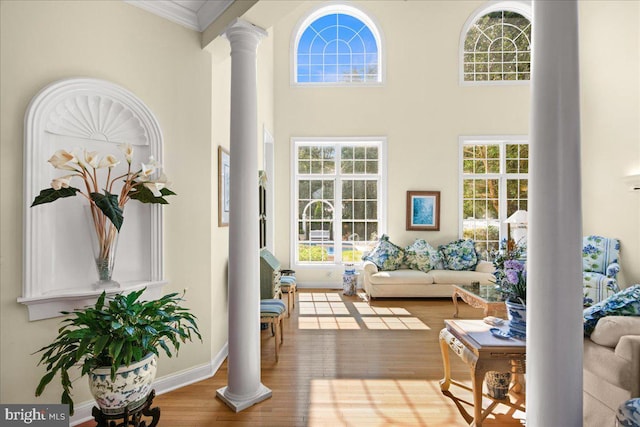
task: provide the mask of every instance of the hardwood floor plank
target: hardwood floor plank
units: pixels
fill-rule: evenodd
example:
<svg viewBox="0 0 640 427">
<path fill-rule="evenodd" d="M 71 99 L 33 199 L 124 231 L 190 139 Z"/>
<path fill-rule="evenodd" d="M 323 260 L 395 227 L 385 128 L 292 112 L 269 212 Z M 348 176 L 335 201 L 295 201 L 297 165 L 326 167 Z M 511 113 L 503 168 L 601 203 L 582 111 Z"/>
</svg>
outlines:
<svg viewBox="0 0 640 427">
<path fill-rule="evenodd" d="M 444 326 L 444 319 L 452 318 L 454 308 L 450 299 L 375 300 L 370 306 L 357 296 L 344 296 L 340 291 L 312 290 L 299 290 L 295 311 L 284 322 L 284 342 L 276 364 L 273 338 L 269 331 L 261 331 L 261 355 L 262 383 L 272 390 L 273 397 L 236 414 L 215 396 L 216 389 L 227 385 L 227 366 L 225 361 L 214 377 L 156 397 L 154 404 L 161 408 L 160 427 L 259 426 L 289 427 L 294 426 L 386 426 L 468 426 L 461 409 L 472 414 L 472 395 L 466 390 L 452 387 L 453 399 L 440 391 L 439 382 L 443 375 L 442 360 L 438 343 L 438 333 Z M 490 415 L 483 424 L 495 427 L 521 425 L 522 413 L 517 412 L 515 420 L 506 415 L 510 409 L 500 404 L 495 411 L 499 416 Z M 458 357 L 451 355 L 451 377 L 470 386 L 469 369 Z M 482 318 L 482 311 L 460 302 L 460 318 Z M 81 427 L 95 427 L 95 422 L 86 422 Z"/>
</svg>

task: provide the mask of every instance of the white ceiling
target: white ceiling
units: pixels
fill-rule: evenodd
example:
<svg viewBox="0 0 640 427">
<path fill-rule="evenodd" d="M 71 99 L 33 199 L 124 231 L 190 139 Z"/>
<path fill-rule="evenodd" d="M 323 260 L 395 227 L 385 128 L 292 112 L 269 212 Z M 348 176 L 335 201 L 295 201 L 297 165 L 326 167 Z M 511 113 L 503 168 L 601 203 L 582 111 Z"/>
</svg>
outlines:
<svg viewBox="0 0 640 427">
<path fill-rule="evenodd" d="M 201 32 L 205 29 L 227 9 L 235 0 L 123 0 L 127 3 L 138 7 L 191 29 Z"/>
</svg>

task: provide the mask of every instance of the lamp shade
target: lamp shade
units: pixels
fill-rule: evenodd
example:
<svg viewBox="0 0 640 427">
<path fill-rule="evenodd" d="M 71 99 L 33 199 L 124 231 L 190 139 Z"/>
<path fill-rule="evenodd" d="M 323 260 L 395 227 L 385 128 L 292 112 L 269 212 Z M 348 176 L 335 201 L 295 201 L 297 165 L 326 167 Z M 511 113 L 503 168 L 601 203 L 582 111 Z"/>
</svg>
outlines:
<svg viewBox="0 0 640 427">
<path fill-rule="evenodd" d="M 504 221 L 505 223 L 514 224 L 527 224 L 528 222 L 527 215 L 527 211 L 525 210 L 518 210 L 515 212 Z"/>
</svg>

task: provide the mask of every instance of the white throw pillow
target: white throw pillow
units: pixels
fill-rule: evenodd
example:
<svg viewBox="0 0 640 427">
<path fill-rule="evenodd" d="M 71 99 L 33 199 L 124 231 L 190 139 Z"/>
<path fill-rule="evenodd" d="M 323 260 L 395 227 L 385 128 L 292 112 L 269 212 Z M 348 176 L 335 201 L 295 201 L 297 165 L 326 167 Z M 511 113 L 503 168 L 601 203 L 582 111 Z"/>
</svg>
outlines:
<svg viewBox="0 0 640 427">
<path fill-rule="evenodd" d="M 593 332 L 590 337 L 592 341 L 599 345 L 615 348 L 621 337 L 627 335 L 640 335 L 640 316 L 606 316 L 600 319 L 599 319 Z"/>
</svg>

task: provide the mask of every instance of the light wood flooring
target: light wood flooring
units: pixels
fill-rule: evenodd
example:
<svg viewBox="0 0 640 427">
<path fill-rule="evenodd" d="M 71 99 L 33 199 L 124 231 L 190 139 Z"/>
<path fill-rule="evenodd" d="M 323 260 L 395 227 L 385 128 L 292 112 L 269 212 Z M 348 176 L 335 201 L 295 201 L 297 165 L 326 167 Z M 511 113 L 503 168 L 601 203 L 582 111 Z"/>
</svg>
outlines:
<svg viewBox="0 0 640 427">
<path fill-rule="evenodd" d="M 262 331 L 262 349 L 261 353 L 262 383 L 273 391 L 273 397 L 239 413 L 234 412 L 215 396 L 216 390 L 227 385 L 227 366 L 225 361 L 214 377 L 156 397 L 153 405 L 161 408 L 160 427 L 263 426 L 285 427 L 293 426 L 468 426 L 473 412 L 471 393 L 463 389 L 451 387 L 452 396 L 444 396 L 438 384 L 444 374 L 437 336 L 444 325 L 443 320 L 451 318 L 454 310 L 451 299 L 392 299 L 374 300 L 370 306 L 358 296 L 344 296 L 341 291 L 303 290 L 298 293 L 295 310 L 284 323 L 284 343 L 280 350 L 280 360 L 276 364 L 273 338 L 269 331 Z M 500 404 L 484 422 L 485 426 L 508 426 L 521 425 L 522 413 L 511 414 L 509 407 Z M 456 356 L 451 356 L 453 379 L 470 384 L 469 368 Z M 482 311 L 460 302 L 460 318 L 482 318 Z M 95 422 L 86 422 L 81 427 L 95 426 Z"/>
</svg>

